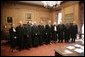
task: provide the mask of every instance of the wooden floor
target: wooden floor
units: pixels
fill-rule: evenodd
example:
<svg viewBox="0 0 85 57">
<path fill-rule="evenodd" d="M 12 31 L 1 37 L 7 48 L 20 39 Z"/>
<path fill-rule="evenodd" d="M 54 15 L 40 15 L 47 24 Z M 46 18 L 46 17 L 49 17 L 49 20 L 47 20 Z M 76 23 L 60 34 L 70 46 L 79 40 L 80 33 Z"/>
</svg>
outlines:
<svg viewBox="0 0 85 57">
<path fill-rule="evenodd" d="M 10 46 L 7 44 L 1 45 L 1 56 L 55 56 L 55 52 L 54 49 L 62 47 L 65 45 L 70 44 L 68 43 L 52 43 L 49 45 L 45 45 L 45 44 L 40 46 L 31 48 L 29 49 L 25 49 L 20 51 L 16 50 L 13 51 L 15 52 L 11 52 Z"/>
</svg>

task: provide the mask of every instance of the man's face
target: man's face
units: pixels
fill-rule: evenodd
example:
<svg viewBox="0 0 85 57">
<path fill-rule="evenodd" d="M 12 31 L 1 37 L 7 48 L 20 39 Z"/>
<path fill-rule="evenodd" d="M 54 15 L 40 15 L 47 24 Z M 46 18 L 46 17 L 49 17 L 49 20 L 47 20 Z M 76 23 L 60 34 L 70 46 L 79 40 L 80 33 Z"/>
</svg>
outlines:
<svg viewBox="0 0 85 57">
<path fill-rule="evenodd" d="M 6 24 L 5 27 L 6 28 L 7 28 Z"/>
<path fill-rule="evenodd" d="M 29 21 L 29 23 L 32 23 L 32 21 Z"/>
<path fill-rule="evenodd" d="M 14 27 L 14 24 L 12 24 L 12 27 Z"/>
<path fill-rule="evenodd" d="M 55 21 L 53 25 L 56 25 L 56 23 Z"/>
<path fill-rule="evenodd" d="M 48 24 L 51 24 L 51 21 L 48 21 Z"/>
</svg>

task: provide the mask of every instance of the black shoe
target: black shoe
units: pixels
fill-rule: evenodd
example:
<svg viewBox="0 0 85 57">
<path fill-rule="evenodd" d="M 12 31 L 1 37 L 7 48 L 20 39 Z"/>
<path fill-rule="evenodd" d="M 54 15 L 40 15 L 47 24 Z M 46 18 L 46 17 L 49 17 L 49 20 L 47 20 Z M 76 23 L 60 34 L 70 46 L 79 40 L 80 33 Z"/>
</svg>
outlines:
<svg viewBox="0 0 85 57">
<path fill-rule="evenodd" d="M 13 52 L 13 50 L 10 51 Z"/>
<path fill-rule="evenodd" d="M 60 41 L 57 42 L 60 43 Z"/>
</svg>

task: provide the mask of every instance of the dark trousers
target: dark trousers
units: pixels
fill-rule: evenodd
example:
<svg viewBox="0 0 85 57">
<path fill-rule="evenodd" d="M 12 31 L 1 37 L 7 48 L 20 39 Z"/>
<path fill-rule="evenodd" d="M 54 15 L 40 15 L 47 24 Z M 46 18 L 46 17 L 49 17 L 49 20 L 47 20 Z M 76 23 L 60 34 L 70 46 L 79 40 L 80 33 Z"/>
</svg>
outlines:
<svg viewBox="0 0 85 57">
<path fill-rule="evenodd" d="M 75 42 L 76 36 L 76 34 L 72 34 L 71 39 L 72 37 L 72 42 Z"/>
<path fill-rule="evenodd" d="M 13 48 L 13 50 L 16 46 L 16 39 L 11 39 L 9 43 L 10 43 L 11 48 Z"/>
<path fill-rule="evenodd" d="M 33 41 L 33 45 L 34 47 L 39 45 L 38 35 L 34 35 Z"/>
<path fill-rule="evenodd" d="M 55 42 L 57 41 L 57 33 L 55 32 L 53 33 L 52 34 L 52 41 Z"/>
<path fill-rule="evenodd" d="M 58 33 L 58 39 L 59 41 L 57 42 L 63 42 L 63 33 L 61 32 L 62 33 Z"/>
</svg>

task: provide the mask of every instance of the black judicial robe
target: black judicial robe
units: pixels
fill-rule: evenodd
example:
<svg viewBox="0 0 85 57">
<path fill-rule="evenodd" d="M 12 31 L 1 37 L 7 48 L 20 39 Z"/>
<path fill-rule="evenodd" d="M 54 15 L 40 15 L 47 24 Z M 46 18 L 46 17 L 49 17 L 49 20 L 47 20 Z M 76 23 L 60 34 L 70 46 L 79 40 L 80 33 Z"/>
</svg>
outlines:
<svg viewBox="0 0 85 57">
<path fill-rule="evenodd" d="M 19 48 L 24 48 L 24 35 L 25 31 L 24 33 L 24 27 L 23 26 L 20 26 L 16 27 L 16 30 L 18 39 L 17 40 Z"/>
<path fill-rule="evenodd" d="M 23 25 L 23 42 L 24 48 L 27 48 L 28 44 L 27 32 L 27 24 Z"/>
<path fill-rule="evenodd" d="M 44 38 L 44 26 L 42 25 L 38 25 L 38 32 L 39 38 L 38 36 L 39 42 L 39 44 L 43 44 Z"/>
<path fill-rule="evenodd" d="M 34 36 L 35 38 L 34 33 L 34 27 L 35 26 L 31 25 L 31 36 L 32 42 L 32 46 L 34 46 Z"/>
<path fill-rule="evenodd" d="M 34 24 L 32 28 L 33 34 L 33 38 L 32 42 L 33 40 L 33 45 L 36 46 L 39 44 L 38 35 L 38 27 L 35 25 Z"/>
<path fill-rule="evenodd" d="M 27 29 L 26 27 L 27 31 L 27 40 L 28 46 L 32 46 L 32 36 L 31 38 L 32 35 L 31 30 L 32 32 L 31 25 L 27 25 Z"/>
</svg>

